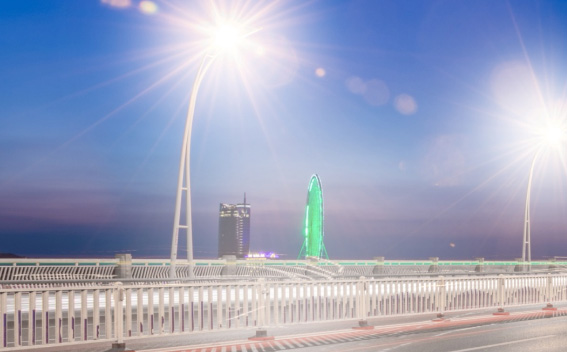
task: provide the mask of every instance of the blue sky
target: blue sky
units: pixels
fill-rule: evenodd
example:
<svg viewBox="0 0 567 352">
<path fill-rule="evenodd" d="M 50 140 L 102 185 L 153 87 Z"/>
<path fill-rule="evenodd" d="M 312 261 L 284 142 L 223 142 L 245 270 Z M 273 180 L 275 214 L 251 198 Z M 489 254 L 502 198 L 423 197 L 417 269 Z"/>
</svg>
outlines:
<svg viewBox="0 0 567 352">
<path fill-rule="evenodd" d="M 205 30 L 221 16 L 246 21 L 254 31 L 236 57 L 220 57 L 207 73 L 198 95 L 192 142 L 192 187 L 195 257 L 212 259 L 216 254 L 219 203 L 239 203 L 245 191 L 252 206 L 251 248 L 279 252 L 283 258 L 295 259 L 301 246 L 301 225 L 309 177 L 316 172 L 322 180 L 325 200 L 325 242 L 330 258 L 386 258 L 501 259 L 521 257 L 524 205 L 530 165 L 538 149 L 532 192 L 532 258 L 567 255 L 567 167 L 563 147 L 540 146 L 540 130 L 546 125 L 567 120 L 567 4 L 563 1 L 284 1 L 280 2 L 140 1 L 136 0 L 44 1 L 3 1 L 0 13 L 0 206 L 0 251 L 29 256 L 113 256 L 117 252 L 131 252 L 134 257 L 169 257 L 178 164 L 189 93 L 209 36 Z M 179 257 L 185 258 L 181 241 Z"/>
</svg>

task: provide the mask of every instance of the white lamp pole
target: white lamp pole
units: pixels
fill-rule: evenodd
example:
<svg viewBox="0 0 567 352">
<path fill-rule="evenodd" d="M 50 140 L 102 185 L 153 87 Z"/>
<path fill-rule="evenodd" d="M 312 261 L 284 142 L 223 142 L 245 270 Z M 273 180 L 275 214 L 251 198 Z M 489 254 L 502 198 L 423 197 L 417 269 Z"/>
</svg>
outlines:
<svg viewBox="0 0 567 352">
<path fill-rule="evenodd" d="M 230 51 L 235 48 L 244 38 L 256 32 L 255 30 L 242 35 L 241 28 L 232 24 L 224 24 L 215 29 L 214 41 L 203 58 L 193 84 L 188 109 L 181 152 L 177 189 L 171 251 L 170 274 L 171 278 L 177 278 L 176 267 L 178 245 L 179 229 L 186 229 L 187 237 L 187 259 L 189 267 L 189 278 L 194 277 L 193 268 L 193 249 L 191 203 L 190 172 L 190 159 L 191 133 L 197 95 L 200 85 L 207 71 L 220 53 L 225 53 Z M 185 209 L 185 224 L 181 224 L 181 208 L 184 191 L 186 204 Z"/>
<path fill-rule="evenodd" d="M 531 263 L 531 226 L 530 213 L 531 191 L 533 176 L 536 160 L 545 147 L 554 145 L 559 148 L 564 137 L 564 129 L 559 125 L 552 125 L 547 127 L 547 129 L 541 133 L 543 138 L 542 140 L 543 144 L 538 149 L 535 154 L 531 164 L 528 183 L 525 208 L 524 227 L 522 247 L 522 262 L 526 262 Z"/>
<path fill-rule="evenodd" d="M 216 55 L 211 55 L 207 53 L 203 58 L 193 84 L 189 104 L 186 120 L 179 167 L 175 210 L 171 249 L 170 278 L 176 278 L 176 262 L 177 258 L 179 230 L 186 229 L 187 237 L 187 259 L 189 266 L 189 277 L 194 277 L 193 268 L 193 249 L 192 228 L 191 205 L 190 168 L 190 155 L 192 126 L 197 95 L 200 85 L 206 72 L 216 58 Z M 183 193 L 185 191 L 185 215 L 186 223 L 181 225 L 181 208 Z"/>
<path fill-rule="evenodd" d="M 531 192 L 532 182 L 534 169 L 537 157 L 541 151 L 541 148 L 535 154 L 531 165 L 528 182 L 527 190 L 525 207 L 524 230 L 523 234 L 522 255 L 522 262 L 526 262 L 526 260 L 531 263 L 531 235 L 530 214 Z"/>
</svg>

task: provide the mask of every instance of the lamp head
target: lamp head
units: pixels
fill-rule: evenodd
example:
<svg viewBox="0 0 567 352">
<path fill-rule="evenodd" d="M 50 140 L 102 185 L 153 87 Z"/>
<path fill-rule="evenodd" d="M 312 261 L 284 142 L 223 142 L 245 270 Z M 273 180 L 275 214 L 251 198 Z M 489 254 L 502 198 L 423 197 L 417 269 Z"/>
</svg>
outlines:
<svg viewBox="0 0 567 352">
<path fill-rule="evenodd" d="M 563 127 L 557 124 L 553 124 L 555 125 L 550 125 L 545 128 L 542 132 L 542 138 L 544 143 L 551 146 L 559 146 L 565 139 L 565 131 Z"/>
<path fill-rule="evenodd" d="M 220 54 L 227 54 L 235 55 L 243 46 L 252 44 L 248 41 L 248 37 L 259 31 L 259 28 L 251 29 L 241 24 L 234 22 L 220 22 L 215 27 L 208 30 L 210 37 L 209 49 L 213 52 L 210 52 L 215 55 Z"/>
<path fill-rule="evenodd" d="M 227 24 L 222 25 L 217 28 L 214 34 L 213 41 L 213 47 L 218 51 L 222 52 L 231 51 L 235 49 L 240 43 L 243 39 L 242 31 L 239 27 L 233 24 Z"/>
</svg>

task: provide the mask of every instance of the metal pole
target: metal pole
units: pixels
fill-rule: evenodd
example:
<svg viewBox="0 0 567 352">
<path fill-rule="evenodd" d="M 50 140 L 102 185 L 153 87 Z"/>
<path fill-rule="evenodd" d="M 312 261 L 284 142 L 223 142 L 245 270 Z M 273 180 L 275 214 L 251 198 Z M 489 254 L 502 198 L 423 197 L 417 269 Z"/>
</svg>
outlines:
<svg viewBox="0 0 567 352">
<path fill-rule="evenodd" d="M 522 249 L 522 260 L 525 264 L 527 258 L 527 263 L 531 262 L 531 235 L 530 214 L 530 210 L 531 190 L 534 168 L 536 160 L 541 150 L 538 150 L 534 156 L 531 166 L 529 175 L 527 191 L 526 197 L 525 210 L 524 227 Z"/>
<path fill-rule="evenodd" d="M 202 80 L 206 72 L 216 57 L 207 53 L 203 58 L 193 84 L 187 115 L 181 152 L 179 168 L 174 219 L 171 249 L 170 278 L 176 278 L 176 262 L 177 258 L 179 229 L 184 228 L 187 232 L 187 258 L 189 265 L 189 277 L 193 278 L 193 250 L 192 229 L 191 206 L 190 177 L 190 154 L 192 126 L 197 95 Z M 186 205 L 185 209 L 186 221 L 185 225 L 180 224 L 181 214 L 181 207 L 183 192 L 186 191 Z"/>
</svg>

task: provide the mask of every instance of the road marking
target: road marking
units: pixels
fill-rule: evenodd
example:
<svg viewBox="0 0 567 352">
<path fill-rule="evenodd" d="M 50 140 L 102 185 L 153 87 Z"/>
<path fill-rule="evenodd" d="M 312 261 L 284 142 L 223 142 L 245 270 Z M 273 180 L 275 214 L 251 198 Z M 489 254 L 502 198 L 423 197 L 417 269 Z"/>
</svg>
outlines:
<svg viewBox="0 0 567 352">
<path fill-rule="evenodd" d="M 474 327 L 470 327 L 459 329 L 446 331 L 438 334 L 434 336 L 440 336 L 447 335 L 453 333 L 469 330 L 474 329 L 481 327 L 482 326 L 472 326 Z"/>
<path fill-rule="evenodd" d="M 282 344 L 279 342 L 274 340 L 274 344 L 281 350 L 286 349 L 286 347 Z"/>
<path fill-rule="evenodd" d="M 285 344 L 286 349 L 291 349 L 295 347 L 291 342 L 292 341 L 284 340 L 280 340 L 279 342 L 283 344 L 284 346 Z"/>
<path fill-rule="evenodd" d="M 557 336 L 555 335 L 546 335 L 548 336 L 543 336 L 526 339 L 507 342 L 483 346 L 451 351 L 454 352 L 463 352 L 479 350 L 489 348 L 502 346 L 519 343 L 535 340 L 536 340 L 553 337 Z"/>
</svg>

